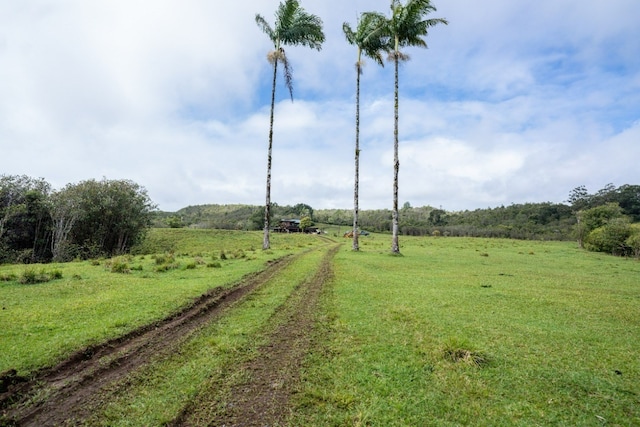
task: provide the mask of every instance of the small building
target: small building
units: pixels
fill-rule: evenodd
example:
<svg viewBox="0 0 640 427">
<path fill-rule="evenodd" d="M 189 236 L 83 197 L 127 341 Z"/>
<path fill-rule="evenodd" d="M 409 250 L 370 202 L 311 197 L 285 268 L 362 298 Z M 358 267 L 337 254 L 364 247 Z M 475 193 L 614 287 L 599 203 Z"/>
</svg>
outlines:
<svg viewBox="0 0 640 427">
<path fill-rule="evenodd" d="M 275 232 L 301 232 L 300 223 L 300 219 L 282 219 L 279 223 L 274 229 Z"/>
<path fill-rule="evenodd" d="M 302 232 L 309 233 L 318 233 L 320 232 L 317 227 L 309 227 L 303 230 L 300 226 L 301 222 L 299 219 L 282 219 L 277 226 L 273 228 L 273 232 L 296 233 Z"/>
</svg>

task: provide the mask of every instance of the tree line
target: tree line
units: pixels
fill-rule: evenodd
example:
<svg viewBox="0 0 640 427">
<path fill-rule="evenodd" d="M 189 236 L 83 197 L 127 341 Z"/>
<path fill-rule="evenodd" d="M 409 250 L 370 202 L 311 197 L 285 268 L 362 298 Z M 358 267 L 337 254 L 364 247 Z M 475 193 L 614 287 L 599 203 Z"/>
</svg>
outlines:
<svg viewBox="0 0 640 427">
<path fill-rule="evenodd" d="M 398 210 L 399 231 L 402 235 L 486 237 L 538 240 L 575 240 L 586 249 L 622 255 L 638 255 L 636 239 L 640 240 L 640 185 L 623 185 L 619 187 L 609 184 L 591 195 L 583 185 L 571 191 L 566 203 L 528 203 L 452 212 L 430 206 L 412 207 L 408 201 Z M 248 205 L 203 205 L 186 207 L 174 213 L 164 212 L 158 214 L 155 225 L 160 226 L 215 228 L 243 230 L 261 230 L 263 225 L 263 207 Z M 349 209 L 314 209 L 307 204 L 282 205 L 272 202 L 270 224 L 281 219 L 309 217 L 317 225 L 325 225 L 351 227 L 354 213 Z M 388 209 L 364 210 L 359 213 L 359 229 L 381 233 L 392 233 L 392 211 Z"/>
<path fill-rule="evenodd" d="M 42 178 L 35 179 L 24 175 L 0 175 L 0 263 L 27 263 L 71 260 L 77 258 L 84 259 L 125 253 L 144 238 L 145 231 L 150 227 L 156 207 L 149 198 L 144 188 L 129 180 L 88 180 L 68 185 L 58 190 L 53 190 L 51 185 Z"/>
</svg>

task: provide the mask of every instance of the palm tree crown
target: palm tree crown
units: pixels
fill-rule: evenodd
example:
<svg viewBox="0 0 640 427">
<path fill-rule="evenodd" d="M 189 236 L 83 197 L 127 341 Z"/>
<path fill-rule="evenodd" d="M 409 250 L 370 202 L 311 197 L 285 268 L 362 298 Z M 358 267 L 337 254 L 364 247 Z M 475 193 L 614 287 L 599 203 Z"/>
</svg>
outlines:
<svg viewBox="0 0 640 427">
<path fill-rule="evenodd" d="M 386 21 L 384 15 L 376 12 L 367 12 L 362 14 L 359 21 L 355 33 L 351 28 L 349 24 L 345 22 L 343 25 L 343 31 L 349 44 L 357 46 L 358 52 L 358 59 L 356 66 L 360 73 L 362 64 L 361 59 L 362 54 L 372 59 L 382 66 L 384 64 L 381 52 L 387 47 L 388 40 L 386 26 Z"/>
<path fill-rule="evenodd" d="M 285 82 L 293 101 L 292 72 L 283 47 L 285 45 L 296 46 L 300 45 L 314 49 L 320 50 L 325 39 L 322 29 L 322 21 L 319 17 L 307 13 L 299 4 L 298 0 L 287 0 L 283 3 L 280 3 L 275 15 L 275 26 L 271 27 L 269 23 L 261 15 L 256 14 L 255 19 L 256 23 L 269 38 L 273 42 L 274 50 L 268 54 L 268 61 L 276 66 L 278 62 L 283 63 Z"/>
</svg>

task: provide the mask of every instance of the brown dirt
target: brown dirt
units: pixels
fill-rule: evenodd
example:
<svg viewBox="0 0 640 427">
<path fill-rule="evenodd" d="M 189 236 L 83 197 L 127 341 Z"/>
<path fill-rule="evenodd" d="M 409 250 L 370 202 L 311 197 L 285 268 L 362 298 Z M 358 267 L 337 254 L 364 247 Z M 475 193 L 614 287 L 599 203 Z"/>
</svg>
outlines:
<svg viewBox="0 0 640 427">
<path fill-rule="evenodd" d="M 16 376 L 14 372 L 3 373 L 0 391 L 0 426 L 42 426 L 75 425 L 91 415 L 92 410 L 103 403 L 110 387 L 152 361 L 168 356 L 202 326 L 217 319 L 234 303 L 244 298 L 290 263 L 294 258 L 290 257 L 272 263 L 262 272 L 246 277 L 243 281 L 228 289 L 217 288 L 199 298 L 190 306 L 168 318 L 132 332 L 125 336 L 78 352 L 56 366 L 36 373 L 29 379 Z M 298 287 L 267 325 L 269 343 L 258 349 L 258 356 L 243 365 L 235 367 L 245 380 L 240 384 L 220 386 L 225 389 L 215 393 L 203 393 L 197 400 L 187 403 L 181 414 L 172 422 L 172 426 L 214 425 L 219 426 L 271 426 L 284 424 L 290 414 L 289 399 L 299 384 L 299 371 L 304 358 L 312 347 L 311 337 L 324 284 L 332 277 L 331 261 L 340 246 L 335 246 L 327 253 L 314 277 Z"/>
<path fill-rule="evenodd" d="M 100 400 L 100 393 L 107 387 L 153 360 L 168 355 L 201 326 L 216 319 L 235 302 L 243 298 L 272 277 L 294 259 L 290 257 L 272 263 L 264 271 L 248 277 L 230 289 L 217 288 L 197 299 L 192 305 L 168 318 L 103 344 L 86 348 L 54 367 L 35 373 L 29 381 L 7 381 L 8 389 L 0 394 L 0 426 L 50 426 L 63 425 L 72 419 L 80 421 L 89 415 L 94 403 Z M 285 356 L 287 343 L 273 341 L 279 353 L 273 355 L 278 358 Z M 254 392 L 274 382 L 264 379 L 268 384 L 246 387 Z M 276 401 L 265 399 L 261 407 L 265 408 Z M 279 402 L 281 393 L 275 393 Z M 242 425 L 259 425 L 255 424 L 237 424 Z M 266 408 L 259 410 L 269 412 Z"/>
<path fill-rule="evenodd" d="M 202 425 L 236 427 L 269 426 L 284 425 L 291 412 L 289 401 L 299 383 L 299 373 L 304 358 L 312 347 L 311 338 L 318 311 L 320 299 L 325 283 L 332 278 L 331 261 L 340 246 L 336 246 L 327 253 L 314 277 L 297 288 L 275 317 L 281 321 L 269 336 L 268 344 L 260 348 L 257 357 L 237 369 L 242 371 L 245 382 L 231 386 L 228 392 L 211 394 L 209 398 L 201 397 L 195 402 L 187 406 L 171 426 L 198 426 Z"/>
</svg>

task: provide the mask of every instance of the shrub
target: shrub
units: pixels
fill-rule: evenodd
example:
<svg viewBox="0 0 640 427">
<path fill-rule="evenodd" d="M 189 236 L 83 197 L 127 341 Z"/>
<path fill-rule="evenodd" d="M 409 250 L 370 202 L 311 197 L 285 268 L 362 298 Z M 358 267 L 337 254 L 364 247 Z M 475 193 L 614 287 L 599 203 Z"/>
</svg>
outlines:
<svg viewBox="0 0 640 427">
<path fill-rule="evenodd" d="M 604 252 L 616 255 L 630 255 L 631 249 L 627 244 L 627 240 L 632 234 L 632 228 L 627 218 L 615 218 L 608 223 L 591 231 L 586 237 L 585 242 L 585 248 L 592 251 L 600 252 Z"/>
<path fill-rule="evenodd" d="M 62 279 L 62 272 L 59 270 L 55 270 L 50 273 L 45 272 L 43 268 L 38 272 L 32 268 L 27 268 L 21 275 L 18 280 L 20 284 L 35 284 L 48 282 L 55 279 Z"/>
<path fill-rule="evenodd" d="M 4 274 L 0 275 L 0 281 L 6 281 L 4 282 L 14 281 L 18 279 L 17 275 L 14 273 L 7 273 L 9 274 Z"/>
<path fill-rule="evenodd" d="M 180 263 L 175 261 L 173 262 L 167 263 L 157 266 L 155 269 L 156 272 L 166 272 L 170 270 L 177 269 L 180 267 Z"/>
<path fill-rule="evenodd" d="M 131 272 L 131 269 L 126 258 L 124 257 L 118 257 L 109 261 L 106 265 L 109 270 L 113 273 L 127 274 Z"/>
<path fill-rule="evenodd" d="M 167 254 L 157 255 L 155 257 L 155 262 L 157 265 L 168 264 L 175 262 L 175 255 L 172 253 L 165 253 Z"/>
<path fill-rule="evenodd" d="M 640 224 L 633 224 L 631 227 L 631 234 L 627 239 L 625 243 L 629 247 L 631 252 L 636 258 L 640 258 Z"/>
</svg>

